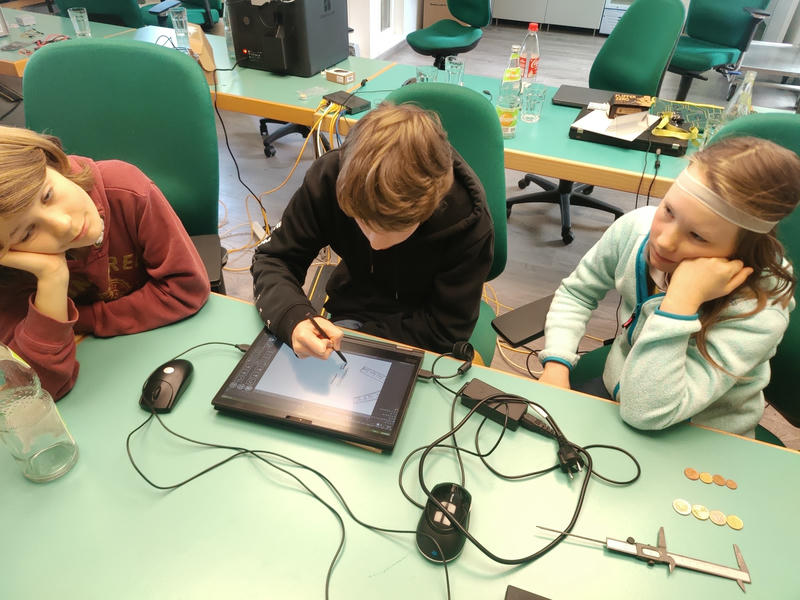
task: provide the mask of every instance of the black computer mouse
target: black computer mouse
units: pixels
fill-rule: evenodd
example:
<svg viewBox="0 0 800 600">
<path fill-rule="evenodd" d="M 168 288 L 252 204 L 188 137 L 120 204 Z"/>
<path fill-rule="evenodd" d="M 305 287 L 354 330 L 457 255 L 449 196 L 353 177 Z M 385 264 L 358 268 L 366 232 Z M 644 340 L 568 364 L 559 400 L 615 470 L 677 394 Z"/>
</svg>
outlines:
<svg viewBox="0 0 800 600">
<path fill-rule="evenodd" d="M 148 377 L 143 386 L 139 403 L 142 408 L 148 412 L 153 411 L 160 413 L 165 413 L 171 411 L 190 379 L 193 372 L 193 366 L 189 361 L 182 359 L 173 359 L 160 366 Z"/>
<path fill-rule="evenodd" d="M 440 563 L 452 561 L 459 555 L 466 541 L 466 536 L 453 523 L 450 517 L 456 519 L 466 531 L 468 526 L 471 504 L 471 494 L 463 487 L 454 483 L 440 483 L 431 490 L 431 496 L 435 498 L 448 510 L 449 514 L 445 513 L 429 498 L 423 511 L 417 527 L 416 539 L 417 547 L 426 558 L 434 562 Z"/>
</svg>

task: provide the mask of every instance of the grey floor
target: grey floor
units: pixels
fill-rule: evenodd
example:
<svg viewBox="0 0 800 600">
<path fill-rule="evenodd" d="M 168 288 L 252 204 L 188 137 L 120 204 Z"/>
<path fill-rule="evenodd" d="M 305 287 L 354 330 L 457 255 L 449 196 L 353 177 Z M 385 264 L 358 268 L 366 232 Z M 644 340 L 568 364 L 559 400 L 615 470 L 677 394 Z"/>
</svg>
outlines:
<svg viewBox="0 0 800 600">
<path fill-rule="evenodd" d="M 296 133 L 276 142 L 277 155 L 268 159 L 264 156 L 256 117 L 222 111 L 222 122 L 217 121 L 220 146 L 220 230 L 225 246 L 232 249 L 225 277 L 228 294 L 252 302 L 252 281 L 248 271 L 252 249 L 236 250 L 252 244 L 249 221 L 261 221 L 256 203 L 238 180 L 233 160 L 226 146 L 222 123 L 243 181 L 261 197 L 270 225 L 276 222 L 313 159 L 313 152 L 307 147 L 294 173 L 280 190 L 266 193 L 284 182 L 296 160 L 303 141 Z M 491 283 L 490 294 L 498 300 L 501 312 L 526 303 L 550 293 L 612 222 L 611 215 L 579 207 L 572 209 L 574 243 L 564 247 L 560 237 L 560 217 L 557 205 L 516 205 L 508 224 L 509 259 L 505 271 Z M 591 64 L 605 37 L 580 30 L 553 27 L 540 33 L 541 58 L 539 80 L 548 85 L 586 85 Z M 527 29 L 524 24 L 503 22 L 489 25 L 477 48 L 464 55 L 467 73 L 499 77 L 504 67 L 512 43 L 520 43 Z M 727 84 L 721 76 L 712 73 L 707 82 L 694 82 L 688 99 L 695 102 L 724 103 Z M 616 328 L 614 313 L 617 297 L 608 297 L 588 326 L 588 334 L 603 340 L 614 335 Z M 762 423 L 789 447 L 800 449 L 800 429 L 793 428 L 769 407 Z M 757 87 L 753 102 L 760 106 L 792 109 L 796 100 L 793 94 Z M 491 366 L 525 376 L 525 355 L 505 350 L 503 355 L 497 352 Z M 404 44 L 380 57 L 405 64 L 430 64 L 430 60 L 415 53 Z M 634 207 L 634 195 L 610 190 L 595 190 L 593 195 L 627 211 Z M 662 89 L 662 97 L 675 98 L 678 76 L 667 74 Z M 507 170 L 507 194 L 511 196 L 520 193 L 517 182 L 523 173 Z M 4 120 L 4 124 L 24 125 L 23 109 L 18 109 Z M 19 90 L 19 80 L 0 78 L 0 82 Z M 587 338 L 585 349 L 595 347 L 598 342 Z M 0 114 L 4 113 L 4 103 L 0 99 Z M 530 366 L 538 367 L 534 359 Z"/>
</svg>

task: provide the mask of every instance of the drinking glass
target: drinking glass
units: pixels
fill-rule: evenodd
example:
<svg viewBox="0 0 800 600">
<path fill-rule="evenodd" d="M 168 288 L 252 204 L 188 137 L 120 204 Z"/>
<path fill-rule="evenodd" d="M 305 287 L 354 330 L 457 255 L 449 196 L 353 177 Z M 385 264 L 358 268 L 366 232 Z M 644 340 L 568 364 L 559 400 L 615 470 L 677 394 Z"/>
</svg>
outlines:
<svg viewBox="0 0 800 600">
<path fill-rule="evenodd" d="M 524 88 L 522 100 L 521 121 L 528 123 L 534 123 L 539 120 L 543 108 L 545 96 L 545 87 L 541 84 L 534 83 Z"/>
<path fill-rule="evenodd" d="M 88 13 L 87 9 L 83 7 L 73 7 L 67 9 L 68 14 L 71 21 L 77 37 L 91 37 L 90 27 Z"/>
<path fill-rule="evenodd" d="M 418 83 L 427 82 L 436 82 L 438 78 L 439 69 L 437 67 L 430 65 L 424 66 L 416 66 L 416 79 Z"/>
<path fill-rule="evenodd" d="M 463 59 L 457 56 L 447 56 L 445 60 L 445 70 L 448 76 L 448 82 L 452 84 L 463 85 L 462 78 L 464 72 L 465 64 Z"/>
<path fill-rule="evenodd" d="M 177 48 L 182 49 L 188 49 L 190 45 L 189 43 L 188 20 L 186 10 L 183 6 L 169 8 L 168 12 L 172 25 L 175 31 L 176 43 Z"/>
</svg>

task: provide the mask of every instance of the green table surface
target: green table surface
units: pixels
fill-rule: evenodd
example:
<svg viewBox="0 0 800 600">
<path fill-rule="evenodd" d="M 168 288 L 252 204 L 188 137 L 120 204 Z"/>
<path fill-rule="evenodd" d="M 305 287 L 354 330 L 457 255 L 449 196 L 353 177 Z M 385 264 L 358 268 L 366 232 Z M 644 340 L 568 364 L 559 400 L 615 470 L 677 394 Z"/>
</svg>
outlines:
<svg viewBox="0 0 800 600">
<path fill-rule="evenodd" d="M 0 47 L 15 42 L 23 43 L 27 49 L 35 50 L 35 41 L 44 39 L 49 34 L 64 34 L 71 38 L 75 36 L 74 29 L 69 18 L 58 16 L 6 8 L 2 8 L 2 12 L 9 27 L 9 35 L 0 39 Z M 22 55 L 17 50 L 9 51 L 0 50 L 0 74 L 13 75 L 21 77 L 26 63 L 29 56 Z M 132 30 L 124 27 L 95 22 L 90 22 L 90 28 L 93 37 L 108 37 Z M 17 26 L 16 20 L 17 16 L 33 16 L 37 22 L 31 26 Z"/>
<path fill-rule="evenodd" d="M 645 194 L 654 174 L 655 154 L 568 138 L 570 124 L 578 117 L 579 109 L 551 104 L 551 99 L 557 88 L 549 87 L 540 120 L 535 123 L 518 122 L 516 137 L 505 141 L 506 167 L 567 179 L 574 176 L 576 181 L 627 191 L 635 192 L 644 171 L 641 193 Z M 416 67 L 398 64 L 373 79 L 359 91 L 358 95 L 377 104 L 416 73 Z M 688 157 L 662 156 L 658 177 L 651 194 L 661 197 L 672 181 L 688 164 Z M 500 79 L 464 74 L 463 85 L 497 100 Z M 690 143 L 689 155 L 695 150 Z"/>
<path fill-rule="evenodd" d="M 0 596 L 5 600 L 40 598 L 323 598 L 327 568 L 339 542 L 339 526 L 332 514 L 289 477 L 253 459 L 241 457 L 173 492 L 156 491 L 136 475 L 126 456 L 125 437 L 148 416 L 137 404 L 141 385 L 155 367 L 193 345 L 210 340 L 249 344 L 262 326 L 253 306 L 214 295 L 198 315 L 155 331 L 106 339 L 87 338 L 78 346 L 81 374 L 74 389 L 58 405 L 81 450 L 77 464 L 63 477 L 46 485 L 27 482 L 8 454 L 0 451 L 0 549 Z M 631 451 L 642 464 L 642 476 L 635 484 L 623 488 L 592 479 L 575 533 L 601 539 L 633 537 L 654 545 L 659 526 L 665 526 L 668 551 L 736 567 L 732 543 L 740 547 L 753 579 L 745 597 L 733 581 L 679 569 L 670 575 L 666 566 L 652 566 L 583 541 L 566 541 L 539 560 L 518 568 L 493 563 L 469 543 L 450 569 L 453 598 L 503 599 L 508 583 L 553 599 L 576 598 L 797 598 L 800 573 L 793 565 L 800 525 L 797 516 L 799 453 L 686 425 L 661 432 L 639 432 L 622 423 L 616 405 L 477 366 L 466 374 L 543 404 L 573 442 L 617 444 Z M 431 383 L 418 383 L 394 453 L 383 456 L 334 440 L 217 413 L 209 402 L 242 354 L 225 346 L 207 346 L 186 355 L 196 368 L 192 382 L 164 422 L 180 433 L 199 439 L 279 452 L 321 470 L 337 486 L 358 518 L 377 526 L 414 530 L 421 512 L 402 496 L 396 483 L 401 462 L 410 451 L 435 439 L 449 428 L 450 395 Z M 508 558 L 527 556 L 551 539 L 534 525 L 561 528 L 568 522 L 583 475 L 572 481 L 559 470 L 527 481 L 505 481 L 492 476 L 477 459 L 466 457 L 466 488 L 474 495 L 470 531 L 493 552 Z M 416 550 L 412 535 L 373 533 L 344 515 L 346 542 L 331 581 L 331 598 L 445 598 L 443 567 L 428 562 Z M 152 422 L 132 440 L 134 457 L 149 476 L 161 485 L 180 481 L 226 455 L 225 451 L 202 449 L 171 437 Z M 490 461 L 506 474 L 530 471 L 555 464 L 555 443 L 525 431 L 509 432 Z M 745 525 L 741 532 L 675 513 L 671 502 L 678 497 L 742 517 Z M 429 485 L 459 478 L 452 451 L 436 451 L 425 466 Z M 629 462 L 608 450 L 594 452 L 596 470 L 607 476 L 624 480 L 634 472 Z M 736 479 L 736 491 L 684 478 L 686 466 Z M 345 513 L 326 486 L 306 471 L 291 469 L 340 513 Z M 414 498 L 423 499 L 416 480 L 417 461 L 412 460 L 404 479 Z M 458 441 L 470 445 L 478 422 L 468 424 Z M 489 422 L 482 437 L 486 448 L 500 427 Z M 452 373 L 457 363 L 441 360 L 436 370 Z M 454 412 L 459 420 L 467 411 L 458 404 Z M 454 378 L 448 384 L 458 388 L 463 380 Z"/>
<path fill-rule="evenodd" d="M 356 86 L 359 81 L 392 66 L 392 62 L 358 57 L 349 57 L 334 66 L 353 71 L 355 75 L 355 83 L 343 84 L 328 81 L 322 73 L 307 77 L 284 75 L 239 66 L 231 71 L 232 62 L 228 56 L 224 36 L 207 35 L 218 70 L 216 74 L 217 105 L 222 109 L 289 121 L 310 126 L 316 121 L 314 112 L 325 94 L 337 91 L 347 91 Z M 152 26 L 148 26 L 127 33 L 123 36 L 145 42 L 167 44 L 165 37 L 175 40 L 173 29 Z"/>
</svg>

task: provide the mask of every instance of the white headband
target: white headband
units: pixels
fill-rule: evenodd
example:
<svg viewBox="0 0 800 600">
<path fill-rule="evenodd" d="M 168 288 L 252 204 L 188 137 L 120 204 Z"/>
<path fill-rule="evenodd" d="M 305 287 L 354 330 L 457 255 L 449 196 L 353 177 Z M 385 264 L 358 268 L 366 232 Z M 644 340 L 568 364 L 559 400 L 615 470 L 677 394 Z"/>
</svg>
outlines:
<svg viewBox="0 0 800 600">
<path fill-rule="evenodd" d="M 675 180 L 675 184 L 682 190 L 706 206 L 716 214 L 727 221 L 744 229 L 758 233 L 768 233 L 777 225 L 778 221 L 768 221 L 752 215 L 730 204 L 719 195 L 697 180 L 688 170 L 684 169 Z"/>
</svg>

